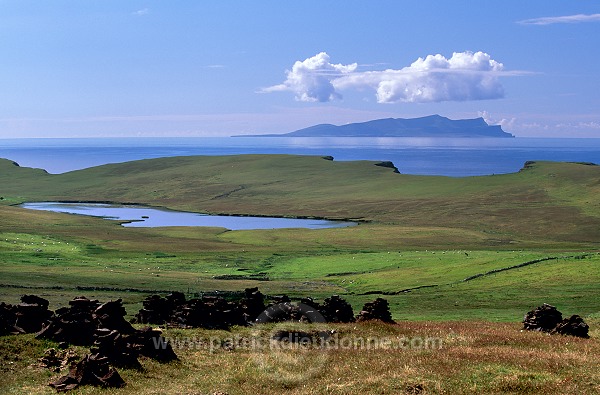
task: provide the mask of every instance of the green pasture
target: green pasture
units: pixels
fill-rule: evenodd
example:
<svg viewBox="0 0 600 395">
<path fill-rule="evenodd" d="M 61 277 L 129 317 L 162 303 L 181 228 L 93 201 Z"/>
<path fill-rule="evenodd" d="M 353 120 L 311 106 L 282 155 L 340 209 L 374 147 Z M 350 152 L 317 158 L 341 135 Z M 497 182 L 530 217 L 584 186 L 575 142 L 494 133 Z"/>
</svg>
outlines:
<svg viewBox="0 0 600 395">
<path fill-rule="evenodd" d="M 23 293 L 39 293 L 58 305 L 64 305 L 71 296 L 94 294 L 99 299 L 124 298 L 130 314 L 134 314 L 143 298 L 152 293 L 164 293 L 176 290 L 194 296 L 209 291 L 241 291 L 244 287 L 259 286 L 267 295 L 286 293 L 294 297 L 311 296 L 321 300 L 333 294 L 345 296 L 357 310 L 367 301 L 381 295 L 389 299 L 395 319 L 467 319 L 516 320 L 525 310 L 545 302 L 567 307 L 574 313 L 590 315 L 600 313 L 596 297 L 600 280 L 600 255 L 593 253 L 545 251 L 425 250 L 332 252 L 328 250 L 297 251 L 285 253 L 247 252 L 187 252 L 178 254 L 159 252 L 124 252 L 93 245 L 31 234 L 3 233 L 0 242 L 0 280 L 0 299 L 15 303 Z M 541 258 L 557 258 L 476 278 L 465 282 L 466 278 L 499 269 L 512 267 Z"/>
<path fill-rule="evenodd" d="M 536 162 L 513 174 L 459 178 L 403 175 L 369 161 L 339 162 L 316 157 L 281 155 L 245 155 L 241 156 L 164 158 L 115 164 L 54 175 L 39 169 L 22 168 L 7 160 L 0 161 L 0 300 L 15 303 L 23 293 L 42 294 L 58 306 L 79 293 L 103 299 L 123 298 L 131 315 L 139 308 L 141 300 L 149 294 L 178 290 L 192 296 L 215 291 L 238 291 L 255 286 L 270 295 L 286 293 L 294 297 L 312 296 L 319 300 L 336 293 L 345 296 L 358 311 L 363 303 L 381 295 L 389 299 L 395 319 L 480 319 L 514 321 L 533 306 L 545 302 L 564 307 L 570 313 L 590 315 L 599 314 L 600 273 L 597 253 L 600 240 L 600 167 L 585 164 Z M 316 230 L 298 229 L 235 231 L 219 228 L 124 228 L 114 221 L 79 216 L 21 209 L 15 205 L 22 201 L 104 201 L 145 204 L 199 212 L 355 219 L 358 227 Z M 465 281 L 469 277 L 544 258 L 553 259 Z"/>
</svg>

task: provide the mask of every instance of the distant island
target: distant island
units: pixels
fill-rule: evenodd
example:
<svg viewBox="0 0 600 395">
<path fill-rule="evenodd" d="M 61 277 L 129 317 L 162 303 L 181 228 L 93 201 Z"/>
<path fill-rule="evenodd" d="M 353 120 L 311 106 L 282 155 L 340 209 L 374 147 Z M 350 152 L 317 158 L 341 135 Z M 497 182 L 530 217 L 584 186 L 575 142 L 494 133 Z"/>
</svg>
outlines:
<svg viewBox="0 0 600 395">
<path fill-rule="evenodd" d="M 331 124 L 321 124 L 283 134 L 273 134 L 234 136 L 232 137 L 425 137 L 466 138 L 510 138 L 515 136 L 502 130 L 501 125 L 489 125 L 483 118 L 454 120 L 438 115 L 432 115 L 424 117 L 408 119 L 396 118 L 389 118 L 357 123 L 352 123 L 338 126 Z"/>
</svg>

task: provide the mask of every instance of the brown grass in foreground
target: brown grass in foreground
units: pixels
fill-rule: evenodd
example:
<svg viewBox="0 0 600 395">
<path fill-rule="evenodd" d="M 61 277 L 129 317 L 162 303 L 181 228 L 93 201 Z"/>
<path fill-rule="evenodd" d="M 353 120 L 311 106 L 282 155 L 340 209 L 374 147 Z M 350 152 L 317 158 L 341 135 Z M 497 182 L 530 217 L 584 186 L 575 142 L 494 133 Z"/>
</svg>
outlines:
<svg viewBox="0 0 600 395">
<path fill-rule="evenodd" d="M 589 320 L 591 340 L 532 332 L 522 332 L 518 323 L 458 322 L 401 322 L 396 325 L 374 323 L 326 325 L 328 330 L 335 330 L 327 348 L 294 345 L 272 349 L 268 340 L 275 330 L 292 328 L 316 331 L 322 328 L 287 323 L 251 328 L 235 328 L 231 331 L 185 330 L 166 329 L 165 336 L 179 340 L 175 345 L 180 362 L 163 365 L 150 360 L 143 360 L 143 371 L 118 369 L 128 385 L 124 389 L 114 390 L 85 387 L 73 393 L 90 394 L 212 394 L 218 391 L 228 394 L 521 394 L 600 394 L 600 332 L 597 320 Z M 60 375 L 35 366 L 44 349 L 55 344 L 35 340 L 29 335 L 0 337 L 0 394 L 49 394 L 55 392 L 47 386 L 49 381 Z M 258 339 L 265 348 L 258 350 L 247 346 L 248 339 Z M 427 343 L 426 339 L 441 339 L 441 349 L 435 341 Z"/>
</svg>

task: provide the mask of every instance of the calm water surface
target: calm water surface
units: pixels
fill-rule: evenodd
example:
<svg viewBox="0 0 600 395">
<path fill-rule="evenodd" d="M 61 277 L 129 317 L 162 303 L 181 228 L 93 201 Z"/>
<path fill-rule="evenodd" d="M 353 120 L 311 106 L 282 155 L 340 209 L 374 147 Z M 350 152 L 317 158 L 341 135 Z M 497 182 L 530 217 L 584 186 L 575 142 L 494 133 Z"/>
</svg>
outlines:
<svg viewBox="0 0 600 395">
<path fill-rule="evenodd" d="M 278 229 L 285 228 L 298 228 L 317 229 L 347 227 L 357 224 L 353 222 L 320 220 L 316 219 L 304 219 L 261 217 L 231 216 L 207 215 L 134 205 L 119 205 L 88 203 L 35 202 L 37 203 L 23 203 L 20 207 L 31 209 L 75 214 L 100 217 L 113 220 L 130 221 L 121 225 L 128 227 L 150 227 L 183 226 L 219 227 L 235 230 Z"/>
<path fill-rule="evenodd" d="M 457 177 L 517 172 L 528 160 L 572 161 L 600 163 L 600 139 L 488 138 L 403 138 L 399 137 L 371 138 L 258 137 L 219 138 L 169 138 L 41 139 L 12 139 L 0 140 L 0 157 L 14 160 L 22 166 L 43 168 L 52 173 L 60 173 L 103 164 L 161 157 L 197 155 L 272 154 L 287 154 L 331 156 L 340 161 L 359 160 L 392 161 L 403 174 L 442 175 Z"/>
</svg>

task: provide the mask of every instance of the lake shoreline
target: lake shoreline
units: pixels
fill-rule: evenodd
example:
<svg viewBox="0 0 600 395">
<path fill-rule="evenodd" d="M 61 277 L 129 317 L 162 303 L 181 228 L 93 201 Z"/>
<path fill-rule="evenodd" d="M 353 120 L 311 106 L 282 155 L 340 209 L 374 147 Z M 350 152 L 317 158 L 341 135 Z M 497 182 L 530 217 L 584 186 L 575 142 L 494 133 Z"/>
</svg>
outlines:
<svg viewBox="0 0 600 395">
<path fill-rule="evenodd" d="M 331 222 L 332 226 L 312 227 L 305 227 L 311 230 L 333 228 L 340 228 L 357 226 L 361 223 L 369 223 L 370 221 L 358 219 L 344 219 L 302 215 L 294 216 L 290 215 L 282 216 L 278 216 L 259 214 L 249 214 L 198 212 L 184 210 L 174 209 L 168 207 L 136 202 L 127 202 L 127 203 L 105 200 L 98 201 L 78 200 L 58 200 L 54 201 L 33 201 L 23 202 L 16 204 L 11 204 L 11 206 L 33 210 L 48 211 L 81 215 L 114 220 L 123 226 L 137 222 L 144 222 L 151 217 L 144 215 L 140 217 L 143 219 L 126 219 L 79 213 L 64 211 L 47 210 L 38 208 L 26 207 L 26 205 L 33 204 L 65 204 L 98 205 L 108 205 L 112 208 L 131 206 L 138 208 L 144 208 L 179 214 L 188 214 L 197 215 L 203 217 L 228 217 L 251 218 L 293 220 L 310 220 Z M 204 225 L 166 225 L 164 226 L 141 226 L 144 227 L 200 226 Z M 224 227 L 229 230 L 252 230 L 271 229 L 273 228 L 240 229 L 231 229 Z M 273 229 L 289 229 L 285 227 L 277 227 Z"/>
</svg>

